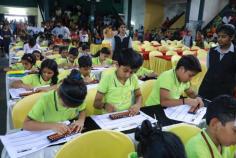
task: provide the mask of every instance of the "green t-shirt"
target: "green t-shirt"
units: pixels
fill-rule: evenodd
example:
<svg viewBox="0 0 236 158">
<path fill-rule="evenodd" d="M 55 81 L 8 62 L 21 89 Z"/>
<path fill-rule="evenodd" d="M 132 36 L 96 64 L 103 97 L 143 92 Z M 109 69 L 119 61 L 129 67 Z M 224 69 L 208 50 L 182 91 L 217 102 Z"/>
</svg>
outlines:
<svg viewBox="0 0 236 158">
<path fill-rule="evenodd" d="M 181 82 L 178 81 L 175 70 L 174 69 L 170 69 L 170 70 L 163 72 L 158 78 L 155 82 L 152 90 L 151 93 L 148 98 L 145 104 L 148 106 L 155 105 L 159 105 L 160 103 L 160 90 L 161 88 L 169 90 L 170 94 L 170 98 L 175 99 L 179 99 L 181 95 L 182 95 L 185 90 L 189 89 L 190 85 L 190 82 L 185 83 Z"/>
<path fill-rule="evenodd" d="M 60 82 L 64 79 L 71 73 L 71 69 L 66 69 L 68 70 L 63 70 L 59 71 L 58 79 L 59 81 L 57 82 Z"/>
<path fill-rule="evenodd" d="M 186 151 L 188 158 L 212 158 L 209 148 L 201 133 L 199 133 L 188 141 L 185 147 L 186 147 Z M 204 134 L 206 138 L 206 139 L 211 147 L 214 155 L 214 158 L 232 158 L 234 157 L 234 153 L 232 152 L 230 147 L 223 146 L 222 151 L 222 156 L 218 149 L 215 145 L 211 139 L 205 131 L 205 129 L 202 130 L 202 131 Z"/>
<path fill-rule="evenodd" d="M 99 59 L 99 57 L 95 57 L 93 58 L 92 59 L 92 65 L 98 65 L 98 66 L 102 65 L 102 64 Z M 108 65 L 112 65 L 112 59 L 106 59 L 105 63 Z"/>
<path fill-rule="evenodd" d="M 129 109 L 130 106 L 134 104 L 135 100 L 134 95 L 134 91 L 138 89 L 139 89 L 138 80 L 137 76 L 136 75 L 132 75 L 125 83 L 125 85 L 124 85 L 118 80 L 115 72 L 117 71 L 115 70 L 113 70 L 113 72 L 102 75 L 102 77 L 98 86 L 98 91 L 104 94 L 104 102 L 107 103 L 114 105 L 116 107 L 117 111 L 120 111 Z"/>
<path fill-rule="evenodd" d="M 56 61 L 58 65 L 67 65 L 69 62 L 67 58 L 57 58 Z"/>
<path fill-rule="evenodd" d="M 137 152 L 131 152 L 130 154 L 129 152 L 128 158 L 138 158 L 138 156 Z"/>
<path fill-rule="evenodd" d="M 47 81 L 44 81 L 42 77 L 38 74 L 31 74 L 26 76 L 25 76 L 20 80 L 25 84 L 27 84 L 32 86 L 35 87 L 47 85 L 50 85 L 51 84 L 51 80 Z"/>
<path fill-rule="evenodd" d="M 17 63 L 10 66 L 10 68 L 14 70 L 25 70 L 24 65 L 23 67 L 22 63 Z M 33 65 L 31 69 L 39 67 L 37 65 Z"/>
<path fill-rule="evenodd" d="M 85 103 L 81 104 L 79 107 L 75 108 L 70 108 L 64 107 L 61 101 L 58 96 L 57 91 L 56 93 L 55 89 L 44 94 L 36 103 L 28 114 L 29 117 L 34 120 L 42 122 L 59 122 L 69 120 L 76 118 L 79 114 L 79 112 L 85 110 L 86 106 L 85 107 Z"/>
<path fill-rule="evenodd" d="M 140 67 L 138 71 L 136 73 L 137 76 L 139 77 L 147 75 L 153 73 L 153 70 L 150 70 L 146 68 L 142 67 Z"/>
</svg>

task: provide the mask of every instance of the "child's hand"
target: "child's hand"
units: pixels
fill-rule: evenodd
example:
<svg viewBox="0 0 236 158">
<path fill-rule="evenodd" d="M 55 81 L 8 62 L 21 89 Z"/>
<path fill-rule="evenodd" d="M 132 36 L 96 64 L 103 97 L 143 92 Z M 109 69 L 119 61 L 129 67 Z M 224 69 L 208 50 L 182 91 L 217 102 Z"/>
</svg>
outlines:
<svg viewBox="0 0 236 158">
<path fill-rule="evenodd" d="M 48 87 L 43 87 L 39 88 L 36 88 L 34 92 L 47 92 L 51 89 Z"/>
<path fill-rule="evenodd" d="M 134 104 L 134 105 L 130 107 L 129 112 L 130 112 L 130 116 L 133 116 L 139 113 L 140 109 L 140 106 L 136 104 Z"/>
<path fill-rule="evenodd" d="M 202 98 L 198 97 L 195 99 L 197 99 L 199 103 L 199 107 L 203 107 L 204 105 L 203 100 L 202 102 Z"/>
<path fill-rule="evenodd" d="M 85 77 L 84 78 L 84 82 L 89 83 L 93 82 L 93 79 L 88 76 L 87 76 Z"/>
<path fill-rule="evenodd" d="M 33 91 L 34 87 L 30 85 L 24 85 L 22 88 L 26 89 L 28 91 Z"/>
<path fill-rule="evenodd" d="M 84 120 L 78 120 L 74 122 L 69 126 L 72 127 L 72 132 L 75 128 L 76 130 L 75 129 L 76 133 L 79 132 L 81 132 L 83 128 L 84 124 Z"/>
<path fill-rule="evenodd" d="M 116 112 L 116 109 L 114 105 L 109 104 L 105 104 L 105 110 L 109 113 Z"/>
<path fill-rule="evenodd" d="M 12 69 L 9 67 L 7 67 L 3 69 L 5 72 L 10 71 Z"/>
<path fill-rule="evenodd" d="M 186 98 L 185 101 L 186 104 L 193 107 L 194 108 L 198 106 L 199 104 L 199 103 L 198 99 Z"/>
<path fill-rule="evenodd" d="M 60 123 L 56 123 L 52 125 L 51 129 L 55 131 L 59 134 L 62 135 L 67 132 L 71 132 L 69 126 L 65 125 L 67 124 Z"/>
</svg>

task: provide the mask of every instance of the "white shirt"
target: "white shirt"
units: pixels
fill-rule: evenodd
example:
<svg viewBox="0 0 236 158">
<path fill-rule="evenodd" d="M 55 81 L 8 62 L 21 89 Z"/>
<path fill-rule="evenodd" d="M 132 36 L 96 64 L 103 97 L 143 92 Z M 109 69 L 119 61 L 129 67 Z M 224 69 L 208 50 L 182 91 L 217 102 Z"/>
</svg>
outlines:
<svg viewBox="0 0 236 158">
<path fill-rule="evenodd" d="M 63 37 L 63 39 L 69 39 L 70 35 L 70 32 L 68 28 L 64 26 L 60 26 L 62 27 L 56 27 L 52 30 L 52 34 L 58 37 L 60 35 L 64 36 Z"/>
<path fill-rule="evenodd" d="M 31 48 L 31 46 L 30 48 L 28 43 L 27 42 L 24 46 L 24 48 L 23 48 L 25 53 L 30 53 L 31 54 L 34 50 L 39 49 L 40 49 L 40 46 L 37 44 L 35 44 L 35 46 Z"/>
<path fill-rule="evenodd" d="M 235 50 L 234 51 L 234 46 L 232 42 L 230 46 L 225 52 L 222 52 L 221 48 L 220 50 L 220 46 L 218 46 L 214 49 L 218 52 L 217 53 L 221 54 L 220 55 L 220 60 L 222 60 L 223 56 L 228 53 L 230 52 L 234 52 Z M 207 60 L 206 65 L 208 69 L 209 67 L 209 51 L 207 55 Z"/>
</svg>

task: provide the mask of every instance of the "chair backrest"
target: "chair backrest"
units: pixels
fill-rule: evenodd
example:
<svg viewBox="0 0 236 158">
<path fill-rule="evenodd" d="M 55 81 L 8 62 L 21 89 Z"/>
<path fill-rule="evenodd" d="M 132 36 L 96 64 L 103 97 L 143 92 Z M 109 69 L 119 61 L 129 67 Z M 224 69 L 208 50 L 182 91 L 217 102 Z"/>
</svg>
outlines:
<svg viewBox="0 0 236 158">
<path fill-rule="evenodd" d="M 177 55 L 173 55 L 171 58 L 172 69 L 173 68 L 175 68 L 177 64 L 181 57 L 182 56 Z"/>
<path fill-rule="evenodd" d="M 156 80 L 148 80 L 146 81 L 140 85 L 140 87 L 143 101 L 142 99 L 142 105 L 145 105 L 145 103 L 148 97 L 152 90 L 154 84 Z"/>
<path fill-rule="evenodd" d="M 166 52 L 166 55 L 177 55 L 177 52 L 172 50 L 170 50 Z"/>
<path fill-rule="evenodd" d="M 88 116 L 102 114 L 102 110 L 96 109 L 95 109 L 93 105 L 94 105 L 94 103 L 97 91 L 97 88 L 95 88 L 88 90 L 88 91 L 87 95 L 85 99 L 86 109 L 86 115 Z"/>
<path fill-rule="evenodd" d="M 151 51 L 149 54 L 149 59 L 150 57 L 159 56 L 163 56 L 163 54 L 161 52 L 157 51 Z"/>
<path fill-rule="evenodd" d="M 33 106 L 41 96 L 44 93 L 36 93 L 34 94 L 33 94 L 29 96 L 27 96 L 15 104 L 13 108 L 12 115 L 13 124 L 14 128 L 22 128 L 23 124 L 24 121 L 29 112 L 32 108 Z"/>
<path fill-rule="evenodd" d="M 184 143 L 182 144 L 186 144 L 190 138 L 191 138 L 197 134 L 201 131 L 201 129 L 195 126 L 187 124 L 176 124 L 176 125 L 172 127 L 169 129 L 168 130 L 168 131 L 173 133 L 177 135 L 181 140 Z"/>
<path fill-rule="evenodd" d="M 56 155 L 56 158 L 124 158 L 128 157 L 128 153 L 134 152 L 134 145 L 131 140 L 128 136 L 120 132 L 109 130 L 95 130 L 83 134 L 80 136 L 75 138 L 67 143 L 60 149 Z"/>
<path fill-rule="evenodd" d="M 188 50 L 184 50 L 183 53 L 183 55 L 193 55 L 195 53 L 192 51 Z"/>
<path fill-rule="evenodd" d="M 205 60 L 207 57 L 208 52 L 206 50 L 200 49 L 197 51 L 197 58 L 200 60 Z"/>
</svg>

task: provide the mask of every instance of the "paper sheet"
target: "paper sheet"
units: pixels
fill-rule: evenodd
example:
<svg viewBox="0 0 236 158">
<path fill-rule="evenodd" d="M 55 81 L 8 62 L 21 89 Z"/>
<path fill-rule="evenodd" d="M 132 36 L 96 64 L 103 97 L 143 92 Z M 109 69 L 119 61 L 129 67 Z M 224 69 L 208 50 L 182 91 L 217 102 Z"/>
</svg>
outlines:
<svg viewBox="0 0 236 158">
<path fill-rule="evenodd" d="M 150 123 L 155 123 L 158 121 L 140 111 L 140 113 L 141 114 L 130 117 L 122 118 L 114 120 L 111 120 L 109 117 L 110 114 L 113 114 L 111 113 L 107 114 L 91 116 L 91 118 L 101 127 L 99 128 L 105 129 L 109 129 L 113 130 L 122 131 L 131 129 L 135 128 L 140 125 L 144 120 L 148 120 L 152 122 Z"/>
<path fill-rule="evenodd" d="M 33 91 L 27 91 L 27 90 L 23 88 L 19 88 L 15 89 L 16 88 L 11 88 L 10 90 L 9 88 L 9 92 L 10 94 L 12 99 L 17 99 L 21 98 L 20 95 L 20 94 L 25 93 L 29 93 Z"/>
<path fill-rule="evenodd" d="M 29 131 L 21 131 L 11 134 L 6 135 L 4 136 L 0 136 L 0 138 L 3 144 L 11 158 L 18 158 L 26 155 L 40 150 L 44 148 L 54 144 L 58 144 L 69 141 L 70 140 L 80 135 L 80 133 L 75 134 L 71 136 L 69 136 L 65 138 L 52 143 L 51 144 L 47 138 L 46 137 L 56 132 L 51 130 L 48 130 L 44 131 L 39 131 L 35 132 Z"/>
<path fill-rule="evenodd" d="M 164 111 L 167 117 L 171 119 L 188 123 L 192 124 L 199 125 L 206 112 L 206 107 L 203 107 L 197 110 L 196 114 L 191 114 L 187 112 L 190 110 L 190 106 L 188 105 L 178 105 L 180 106 L 170 107 L 165 109 Z"/>
<path fill-rule="evenodd" d="M 36 87 L 31 91 L 27 90 L 23 88 L 13 88 L 9 89 L 9 92 L 12 98 L 13 99 L 17 99 L 21 98 L 20 95 L 20 94 L 24 93 L 28 93 L 33 92 L 40 88 L 45 88 L 51 86 L 49 85 L 43 85 L 45 86 L 40 86 Z"/>
</svg>

